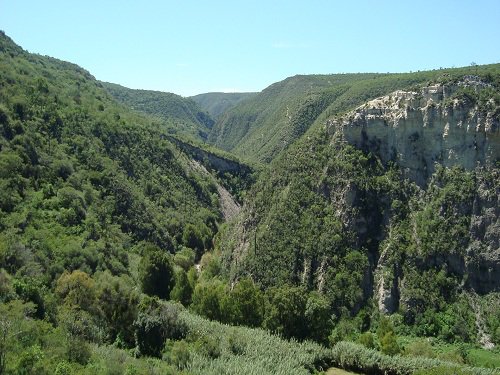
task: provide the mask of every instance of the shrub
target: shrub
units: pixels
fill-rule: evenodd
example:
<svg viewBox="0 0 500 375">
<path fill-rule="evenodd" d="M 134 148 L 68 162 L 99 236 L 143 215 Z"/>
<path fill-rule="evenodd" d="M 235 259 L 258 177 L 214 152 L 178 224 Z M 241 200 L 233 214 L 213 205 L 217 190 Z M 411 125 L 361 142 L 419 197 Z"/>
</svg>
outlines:
<svg viewBox="0 0 500 375">
<path fill-rule="evenodd" d="M 237 330 L 233 328 L 229 333 L 228 338 L 228 345 L 229 349 L 233 354 L 238 355 L 244 354 L 247 346 L 247 343 L 243 335 L 240 334 Z"/>
<path fill-rule="evenodd" d="M 380 341 L 380 348 L 383 354 L 392 355 L 399 354 L 401 350 L 401 349 L 397 341 L 396 335 L 392 332 L 388 332 Z"/>
<path fill-rule="evenodd" d="M 76 270 L 71 273 L 65 271 L 57 280 L 55 292 L 65 303 L 71 306 L 75 306 L 83 309 L 87 311 L 93 310 L 95 303 L 95 284 L 92 278 L 86 273 L 80 270 Z"/>
<path fill-rule="evenodd" d="M 420 371 L 421 374 L 426 374 L 438 368 L 443 368 L 450 371 L 455 371 L 459 374 L 482 375 L 493 375 L 497 373 L 493 370 L 484 369 L 480 368 L 466 367 L 434 359 L 429 358 L 401 356 L 400 355 L 390 356 L 351 342 L 339 342 L 333 347 L 332 351 L 333 361 L 336 366 L 353 370 L 368 374 L 379 375 L 410 375 Z M 446 372 L 443 374 L 453 374 L 453 372 Z"/>
<path fill-rule="evenodd" d="M 265 310 L 264 328 L 288 338 L 294 337 L 300 339 L 307 337 L 307 324 L 305 316 L 305 312 L 307 300 L 307 295 L 304 289 L 300 287 L 294 287 L 284 286 L 282 287 L 269 289 L 267 295 L 268 299 Z"/>
<path fill-rule="evenodd" d="M 196 351 L 206 357 L 213 359 L 220 357 L 221 353 L 221 349 L 220 344 L 215 338 L 209 335 L 203 334 L 198 337 L 197 338 L 195 334 L 191 339 L 191 340 L 195 339 L 194 343 L 194 347 Z"/>
<path fill-rule="evenodd" d="M 189 350 L 188 344 L 184 341 L 175 341 L 171 349 L 170 358 L 171 363 L 181 370 L 185 369 L 188 365 L 190 361 L 191 357 Z"/>
<path fill-rule="evenodd" d="M 341 341 L 353 339 L 357 331 L 357 330 L 353 321 L 348 319 L 341 319 L 335 326 L 332 330 L 329 336 L 329 340 L 330 346 L 332 346 Z"/>
<path fill-rule="evenodd" d="M 407 345 L 404 350 L 404 355 L 420 357 L 434 358 L 435 354 L 432 346 L 428 340 L 422 339 L 424 340 L 417 340 Z"/>
<path fill-rule="evenodd" d="M 54 375 L 70 375 L 74 373 L 73 368 L 72 370 L 71 364 L 66 361 L 62 360 L 64 361 L 59 362 L 56 367 L 54 373 Z"/>
<path fill-rule="evenodd" d="M 17 367 L 17 373 L 22 375 L 27 374 L 37 374 L 41 373 L 40 362 L 44 357 L 44 353 L 38 344 L 29 348 L 20 355 L 18 360 Z"/>
<path fill-rule="evenodd" d="M 136 320 L 133 325 L 134 327 L 136 344 L 138 349 L 141 354 L 159 357 L 167 339 L 179 339 L 184 337 L 187 331 L 185 323 L 179 319 L 179 311 L 176 306 L 168 304 L 163 304 L 154 299 L 147 299 L 140 307 L 140 311 Z"/>
<path fill-rule="evenodd" d="M 361 334 L 358 339 L 358 343 L 366 347 L 366 348 L 373 349 L 375 348 L 375 341 L 372 333 L 370 332 L 366 332 L 362 334 Z"/>
<path fill-rule="evenodd" d="M 175 285 L 170 294 L 170 299 L 177 301 L 181 303 L 185 306 L 190 306 L 193 289 L 190 284 L 186 272 L 182 269 L 181 269 L 175 273 Z"/>
<path fill-rule="evenodd" d="M 86 365 L 89 361 L 91 356 L 91 352 L 89 344 L 78 336 L 68 335 L 66 346 L 66 357 L 68 361 L 78 363 L 82 365 Z"/>
<path fill-rule="evenodd" d="M 153 245 L 148 245 L 145 250 L 142 258 L 139 264 L 139 277 L 143 292 L 151 296 L 157 296 L 163 299 L 168 299 L 171 291 L 174 285 L 174 271 L 170 255 L 164 251 Z"/>
</svg>

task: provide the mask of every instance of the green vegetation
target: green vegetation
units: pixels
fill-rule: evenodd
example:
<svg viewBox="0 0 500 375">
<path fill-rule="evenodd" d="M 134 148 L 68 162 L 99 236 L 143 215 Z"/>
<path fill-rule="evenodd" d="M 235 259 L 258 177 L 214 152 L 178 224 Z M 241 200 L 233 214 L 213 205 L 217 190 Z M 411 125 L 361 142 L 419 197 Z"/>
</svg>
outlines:
<svg viewBox="0 0 500 375">
<path fill-rule="evenodd" d="M 497 374 L 499 371 L 465 366 L 459 364 L 433 359 L 419 357 L 397 356 L 391 356 L 382 354 L 372 349 L 368 349 L 360 345 L 348 342 L 340 342 L 332 348 L 334 362 L 337 366 L 368 374 L 392 374 L 396 375 L 415 374 L 434 374 L 447 375 L 445 374 L 490 375 Z"/>
<path fill-rule="evenodd" d="M 217 121 L 208 138 L 209 142 L 225 150 L 230 151 L 247 160 L 268 163 L 297 140 L 311 128 L 322 126 L 328 118 L 351 110 L 369 100 L 397 90 L 407 89 L 430 82 L 449 82 L 468 74 L 481 75 L 491 81 L 498 80 L 498 65 L 483 66 L 437 70 L 412 73 L 384 74 L 346 74 L 294 76 L 272 85 L 255 96 L 236 105 L 221 116 Z"/>
<path fill-rule="evenodd" d="M 194 101 L 204 110 L 215 120 L 216 120 L 228 110 L 238 104 L 257 95 L 257 93 L 232 93 L 212 92 L 196 95 L 189 98 Z"/>
<path fill-rule="evenodd" d="M 326 301 L 326 314 L 333 318 L 329 340 L 332 345 L 344 340 L 358 341 L 363 345 L 391 356 L 398 355 L 406 349 L 399 339 L 402 334 L 417 337 L 434 337 L 451 344 L 464 343 L 477 344 L 479 323 L 492 340 L 496 340 L 499 301 L 493 281 L 485 283 L 480 266 L 489 251 L 481 244 L 482 232 L 470 231 L 479 213 L 473 209 L 485 196 L 496 197 L 500 172 L 496 166 L 481 167 L 468 171 L 458 168 L 437 167 L 426 186 L 420 187 L 404 177 L 406 172 L 395 164 L 383 164 L 376 154 L 367 153 L 341 142 L 334 130 L 327 127 L 314 127 L 303 137 L 272 161 L 268 170 L 264 170 L 250 192 L 241 216 L 225 228 L 218 243 L 224 276 L 231 280 L 250 275 L 257 285 L 268 291 L 278 288 L 302 288 L 307 291 L 319 290 Z M 391 328 L 380 331 L 380 325 L 385 323 L 377 309 L 377 282 L 381 282 L 391 295 Z M 483 78 L 492 85 L 487 91 L 498 90 L 498 66 L 484 67 Z M 293 322 L 299 302 L 291 295 L 286 299 L 293 302 L 286 319 Z M 303 338 L 300 324 L 293 324 L 292 337 Z M 467 71 L 463 69 L 443 77 L 445 81 L 459 79 L 452 74 Z M 482 366 L 466 355 L 462 362 Z M 277 300 L 270 303 L 276 309 L 282 301 Z M 438 72 L 421 74 L 428 78 Z M 407 353 L 424 349 L 408 348 Z M 476 296 L 473 290 L 478 290 L 482 295 Z M 488 205 L 497 205 L 495 198 Z"/>
<path fill-rule="evenodd" d="M 188 98 L 184 98 L 175 94 L 163 92 L 147 90 L 137 90 L 131 89 L 115 84 L 102 82 L 102 84 L 109 93 L 118 101 L 135 110 L 155 117 L 161 121 L 161 127 L 171 134 L 176 134 L 202 140 L 206 139 L 214 123 L 214 121 L 209 114 L 200 108 L 196 102 Z"/>
<path fill-rule="evenodd" d="M 463 272 L 467 255 L 468 267 L 479 267 L 485 249 L 470 232 L 480 190 L 494 209 L 500 181 L 498 167 L 468 171 L 438 167 L 425 190 L 408 181 L 397 165 L 383 165 L 378 158 L 337 141 L 330 129 L 313 125 L 330 113 L 337 113 L 365 98 L 398 85 L 403 86 L 435 75 L 427 72 L 397 82 L 393 75 L 358 75 L 295 77 L 266 89 L 270 120 L 288 106 L 290 126 L 283 127 L 292 145 L 283 153 L 271 143 L 263 148 L 263 161 L 278 155 L 245 196 L 255 177 L 253 170 L 230 155 L 183 139 L 203 124 L 193 103 L 172 96 L 165 110 L 153 106 L 157 93 L 143 96 L 146 113 L 164 116 L 159 122 L 119 104 L 88 72 L 70 63 L 26 53 L 1 32 L 0 37 L 0 295 L 0 374 L 311 374 L 335 366 L 367 373 L 409 374 L 420 371 L 439 373 L 496 374 L 487 367 L 498 367 L 498 349 L 488 352 L 477 347 L 478 323 L 496 345 L 500 342 L 499 295 L 477 275 Z M 395 313 L 388 317 L 379 313 L 372 291 L 378 276 L 398 291 Z M 224 225 L 217 183 L 224 186 L 246 204 L 237 220 Z M 221 120 L 243 108 L 258 110 L 261 94 L 237 103 Z M 482 96 L 460 91 L 453 99 L 474 100 L 483 107 L 491 104 Z M 165 128 L 177 124 L 175 137 L 164 135 Z M 496 90 L 497 75 L 490 74 L 491 90 Z M 262 118 L 262 134 L 272 134 Z M 305 101 L 297 92 L 309 89 Z M 135 91 L 128 100 L 142 100 Z M 495 69 L 478 67 L 479 73 Z M 482 251 L 470 252 L 472 244 Z"/>
<path fill-rule="evenodd" d="M 138 327 L 146 326 L 145 338 L 154 321 L 148 320 L 152 308 L 140 307 L 138 286 L 142 285 L 147 293 L 167 297 L 174 285 L 173 261 L 169 254 L 185 249 L 183 234 L 186 228 L 194 228 L 206 238 L 212 238 L 221 219 L 216 187 L 211 179 L 192 168 L 190 158 L 161 136 L 161 130 L 149 120 L 116 103 L 90 74 L 77 66 L 54 59 L 26 53 L 2 33 L 0 37 L 0 184 L 1 188 L 0 211 L 0 306 L 2 310 L 2 343 L 0 349 L 0 368 L 3 373 L 64 373 L 69 365 L 72 373 L 94 361 L 99 347 L 115 343 L 119 347 L 140 347 L 136 340 Z M 203 240 L 200 253 L 211 246 L 211 241 Z M 165 274 L 164 269 L 172 270 L 169 277 Z"/>
<path fill-rule="evenodd" d="M 254 182 L 258 173 L 258 168 L 252 167 L 230 154 L 207 144 L 202 144 L 192 139 L 188 139 L 177 136 L 167 136 L 167 139 L 179 147 L 185 153 L 201 164 L 216 180 L 220 184 L 231 193 L 232 197 L 241 204 L 245 194 Z"/>
</svg>

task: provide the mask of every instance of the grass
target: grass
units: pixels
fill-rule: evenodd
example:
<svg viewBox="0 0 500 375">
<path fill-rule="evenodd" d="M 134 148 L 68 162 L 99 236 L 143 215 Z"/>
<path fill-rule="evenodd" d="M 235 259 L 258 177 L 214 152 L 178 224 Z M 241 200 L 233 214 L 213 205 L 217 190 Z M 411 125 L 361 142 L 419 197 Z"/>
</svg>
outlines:
<svg viewBox="0 0 500 375">
<path fill-rule="evenodd" d="M 478 348 L 470 349 L 467 356 L 467 360 L 471 365 L 479 367 L 494 368 L 500 368 L 500 354 L 497 349 L 497 351 L 491 351 Z"/>
<path fill-rule="evenodd" d="M 330 368 L 326 373 L 326 375 L 357 375 L 357 373 L 347 371 L 342 369 L 336 368 Z"/>
</svg>

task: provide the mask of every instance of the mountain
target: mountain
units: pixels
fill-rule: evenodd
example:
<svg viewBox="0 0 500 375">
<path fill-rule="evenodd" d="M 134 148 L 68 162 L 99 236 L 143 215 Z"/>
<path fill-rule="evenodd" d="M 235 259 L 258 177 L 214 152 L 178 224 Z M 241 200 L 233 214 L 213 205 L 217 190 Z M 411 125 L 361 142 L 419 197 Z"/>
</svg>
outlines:
<svg viewBox="0 0 500 375">
<path fill-rule="evenodd" d="M 450 340 L 490 342 L 493 336 L 499 343 L 498 318 L 498 294 L 500 287 L 500 169 L 500 65 L 466 68 L 438 76 L 432 72 L 421 73 L 416 76 L 435 75 L 435 81 L 407 90 L 400 90 L 367 102 L 352 111 L 327 118 L 322 125 L 314 128 L 271 162 L 251 190 L 240 215 L 224 233 L 219 243 L 223 264 L 231 281 L 248 276 L 264 288 L 294 285 L 318 291 L 324 295 L 338 321 L 374 310 L 378 313 L 399 315 L 405 331 L 417 335 L 431 335 Z"/>
<path fill-rule="evenodd" d="M 131 89 L 115 84 L 102 82 L 102 84 L 106 89 L 116 100 L 129 107 L 137 111 L 154 116 L 162 121 L 164 125 L 170 133 L 202 140 L 206 139 L 214 123 L 209 114 L 204 110 L 193 100 L 171 93 L 147 90 L 137 90 Z"/>
<path fill-rule="evenodd" d="M 258 93 L 232 93 L 214 92 L 196 95 L 189 98 L 194 100 L 201 108 L 210 114 L 211 118 L 216 120 L 225 112 L 239 103 L 256 95 Z"/>
<path fill-rule="evenodd" d="M 399 89 L 407 89 L 415 85 L 424 83 L 457 71 L 444 69 L 435 71 L 395 74 L 345 74 L 294 76 L 272 85 L 255 96 L 236 105 L 218 119 L 209 136 L 209 142 L 248 160 L 268 163 L 299 138 L 312 126 L 321 126 L 330 116 L 351 110 L 366 101 Z"/>
</svg>

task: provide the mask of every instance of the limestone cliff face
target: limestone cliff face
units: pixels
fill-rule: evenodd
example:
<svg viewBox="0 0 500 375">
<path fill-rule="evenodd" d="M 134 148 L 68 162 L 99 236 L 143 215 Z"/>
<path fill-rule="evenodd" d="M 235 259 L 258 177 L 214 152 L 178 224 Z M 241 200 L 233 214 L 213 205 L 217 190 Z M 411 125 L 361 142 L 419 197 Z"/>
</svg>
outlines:
<svg viewBox="0 0 500 375">
<path fill-rule="evenodd" d="M 419 92 L 397 91 L 387 96 L 373 100 L 361 106 L 343 118 L 329 122 L 330 131 L 340 132 L 346 142 L 364 150 L 377 154 L 384 162 L 393 161 L 403 167 L 407 176 L 422 187 L 434 170 L 436 162 L 448 167 L 460 166 L 470 170 L 479 165 L 486 165 L 494 163 L 500 159 L 500 130 L 498 109 L 492 101 L 484 108 L 480 109 L 478 105 L 454 96 L 460 89 L 469 88 L 477 92 L 485 89 L 489 86 L 473 77 L 469 77 L 457 84 L 428 86 Z"/>
<path fill-rule="evenodd" d="M 425 190 L 438 163 L 446 167 L 460 166 L 467 170 L 490 168 L 500 161 L 500 124 L 498 104 L 492 98 L 480 103 L 477 99 L 483 90 L 491 90 L 490 86 L 475 77 L 466 77 L 462 82 L 424 87 L 419 92 L 407 91 L 397 91 L 389 95 L 368 102 L 350 113 L 327 124 L 327 128 L 335 138 L 368 152 L 376 154 L 384 163 L 393 162 L 399 165 L 407 177 Z M 463 285 L 481 294 L 500 290 L 500 177 L 493 167 L 493 177 L 483 181 L 481 172 L 476 174 L 476 191 L 472 203 L 465 214 L 470 218 L 468 244 L 464 255 L 450 254 L 446 258 L 425 259 L 431 263 L 444 263 L 457 274 L 463 275 Z M 392 250 L 389 240 L 387 247 L 379 249 L 379 257 L 375 265 L 373 292 L 381 312 L 390 313 L 397 310 L 401 292 L 404 288 L 405 278 L 398 265 L 387 261 Z M 389 226 L 380 233 L 381 237 L 390 236 Z M 460 94 L 465 92 L 474 93 L 477 100 Z"/>
</svg>

